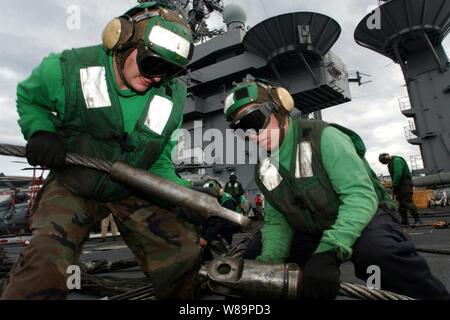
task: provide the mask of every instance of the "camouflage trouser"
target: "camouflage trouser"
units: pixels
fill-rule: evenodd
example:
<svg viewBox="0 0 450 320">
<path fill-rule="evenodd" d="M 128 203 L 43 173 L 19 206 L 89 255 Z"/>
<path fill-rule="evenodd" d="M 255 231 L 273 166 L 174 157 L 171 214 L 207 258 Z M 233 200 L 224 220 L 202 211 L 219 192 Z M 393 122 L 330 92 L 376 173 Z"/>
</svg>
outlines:
<svg viewBox="0 0 450 320">
<path fill-rule="evenodd" d="M 66 281 L 70 274 L 66 273 L 68 266 L 78 263 L 83 243 L 88 239 L 90 230 L 95 224 L 112 213 L 122 237 L 137 258 L 142 270 L 150 279 L 159 298 L 189 299 L 193 298 L 195 280 L 199 266 L 200 249 L 198 236 L 193 227 L 183 222 L 174 214 L 139 198 L 133 197 L 117 202 L 104 203 L 77 197 L 61 185 L 55 180 L 51 180 L 41 191 L 34 206 L 31 219 L 32 237 L 29 245 L 24 248 L 9 275 L 8 282 L 1 297 L 3 299 L 64 299 L 68 291 Z"/>
<path fill-rule="evenodd" d="M 419 216 L 417 209 L 412 199 L 413 193 L 413 188 L 411 180 L 406 180 L 401 182 L 400 186 L 395 190 L 394 190 L 396 198 L 399 203 L 399 212 L 402 219 L 402 224 L 407 223 L 408 219 L 408 211 L 416 220 Z"/>
</svg>

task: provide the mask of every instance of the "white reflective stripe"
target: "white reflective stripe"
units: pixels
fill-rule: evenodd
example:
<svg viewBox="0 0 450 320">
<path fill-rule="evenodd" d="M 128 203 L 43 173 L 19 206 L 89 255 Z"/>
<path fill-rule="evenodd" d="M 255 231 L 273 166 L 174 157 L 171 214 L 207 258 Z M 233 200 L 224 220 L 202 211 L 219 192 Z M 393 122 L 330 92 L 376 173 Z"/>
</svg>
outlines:
<svg viewBox="0 0 450 320">
<path fill-rule="evenodd" d="M 300 145 L 297 145 L 296 158 L 296 163 L 295 174 L 295 178 L 301 178 L 300 163 Z"/>
<path fill-rule="evenodd" d="M 262 160 L 260 164 L 260 179 L 266 188 L 270 191 L 274 190 L 275 188 L 279 186 L 283 179 L 281 175 L 279 173 L 277 169 L 271 162 L 267 157 L 266 159 Z"/>
<path fill-rule="evenodd" d="M 149 129 L 160 135 L 161 135 L 170 117 L 173 107 L 173 102 L 166 98 L 161 96 L 156 95 L 150 103 L 145 124 Z"/>
<path fill-rule="evenodd" d="M 226 115 L 226 113 L 229 108 L 234 102 L 234 93 L 230 93 L 232 94 L 229 94 L 225 100 L 224 114 L 225 113 Z"/>
<path fill-rule="evenodd" d="M 94 108 L 111 107 L 111 103 L 108 92 L 106 79 L 105 72 L 105 68 L 100 66 L 94 66 L 96 67 L 91 67 L 80 69 L 80 80 L 83 94 L 87 108 Z"/>
<path fill-rule="evenodd" d="M 188 58 L 191 46 L 190 42 L 184 38 L 160 26 L 154 26 L 151 31 L 149 35 L 149 41 L 153 44 L 155 44 L 177 54 L 178 55 L 183 57 L 186 59 Z"/>
<path fill-rule="evenodd" d="M 312 162 L 312 148 L 310 142 L 301 142 L 297 149 L 296 165 L 295 176 L 297 178 L 304 178 L 313 177 Z"/>
</svg>

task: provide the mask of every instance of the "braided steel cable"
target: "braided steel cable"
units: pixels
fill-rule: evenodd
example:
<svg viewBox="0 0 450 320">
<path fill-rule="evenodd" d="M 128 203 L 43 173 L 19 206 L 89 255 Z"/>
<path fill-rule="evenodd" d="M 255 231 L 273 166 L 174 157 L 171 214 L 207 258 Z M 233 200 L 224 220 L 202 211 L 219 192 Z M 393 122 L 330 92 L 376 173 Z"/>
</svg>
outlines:
<svg viewBox="0 0 450 320">
<path fill-rule="evenodd" d="M 25 147 L 20 146 L 8 145 L 4 144 L 0 144 L 0 154 L 2 155 L 20 157 L 25 157 Z"/>
<path fill-rule="evenodd" d="M 102 171 L 106 173 L 110 173 L 112 165 L 112 163 L 108 161 L 96 159 L 94 158 L 83 156 L 71 153 L 66 154 L 66 163 L 78 166 L 80 166 L 97 170 Z"/>
<path fill-rule="evenodd" d="M 262 225 L 256 228 L 247 235 L 240 241 L 233 246 L 225 255 L 225 256 L 229 256 L 235 258 L 243 257 L 246 247 L 247 243 L 253 239 L 260 231 L 262 229 Z"/>
<path fill-rule="evenodd" d="M 152 285 L 150 284 L 140 288 L 121 294 L 110 297 L 108 300 L 155 300 L 156 298 L 155 291 Z"/>
<path fill-rule="evenodd" d="M 339 295 L 354 298 L 365 300 L 393 300 L 397 301 L 402 300 L 414 300 L 413 298 L 398 294 L 388 291 L 376 289 L 370 289 L 367 287 L 362 285 L 343 282 L 341 282 L 340 286 Z"/>
<path fill-rule="evenodd" d="M 97 296 L 104 296 L 113 297 L 125 295 L 127 297 L 130 292 L 133 293 L 141 288 L 150 286 L 148 278 L 122 278 L 110 276 L 96 275 L 83 272 L 81 274 L 81 292 L 85 294 L 89 294 Z M 151 297 L 152 293 L 149 289 L 146 293 L 147 298 Z"/>
<path fill-rule="evenodd" d="M 66 153 L 66 163 L 69 164 L 89 168 L 101 171 L 106 173 L 110 173 L 112 165 L 112 162 L 97 159 L 72 153 Z M 25 147 L 4 144 L 0 144 L 0 155 L 12 156 L 19 157 L 25 157 Z"/>
</svg>

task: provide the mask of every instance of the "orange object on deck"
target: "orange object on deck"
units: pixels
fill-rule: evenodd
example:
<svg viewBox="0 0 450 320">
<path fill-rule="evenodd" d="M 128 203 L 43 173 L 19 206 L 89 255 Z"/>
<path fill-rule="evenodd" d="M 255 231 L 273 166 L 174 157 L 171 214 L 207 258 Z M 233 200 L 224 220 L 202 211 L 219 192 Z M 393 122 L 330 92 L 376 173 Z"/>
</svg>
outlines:
<svg viewBox="0 0 450 320">
<path fill-rule="evenodd" d="M 431 190 L 415 190 L 413 194 L 413 201 L 417 208 L 419 209 L 423 209 L 428 208 L 428 205 L 429 201 L 433 196 L 433 191 Z"/>
</svg>

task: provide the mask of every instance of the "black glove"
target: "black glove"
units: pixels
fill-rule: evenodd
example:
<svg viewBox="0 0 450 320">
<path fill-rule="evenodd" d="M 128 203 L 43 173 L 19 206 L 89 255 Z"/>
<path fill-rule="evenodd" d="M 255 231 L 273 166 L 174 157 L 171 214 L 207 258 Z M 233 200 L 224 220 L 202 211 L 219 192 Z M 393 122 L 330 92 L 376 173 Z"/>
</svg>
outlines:
<svg viewBox="0 0 450 320">
<path fill-rule="evenodd" d="M 25 154 L 29 164 L 34 166 L 39 165 L 48 167 L 53 169 L 57 169 L 61 167 L 65 164 L 65 160 L 66 154 L 65 147 L 63 143 L 59 137 L 54 133 L 49 132 L 45 131 L 38 131 L 32 135 L 28 142 L 26 146 L 26 152 Z"/>
<path fill-rule="evenodd" d="M 335 251 L 329 252 L 313 255 L 304 268 L 303 285 L 303 296 L 305 299 L 332 300 L 336 298 L 340 284 L 340 273 L 339 264 Z"/>
</svg>

